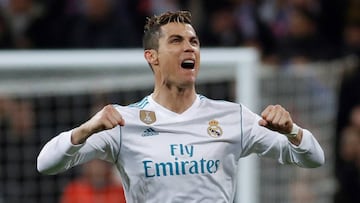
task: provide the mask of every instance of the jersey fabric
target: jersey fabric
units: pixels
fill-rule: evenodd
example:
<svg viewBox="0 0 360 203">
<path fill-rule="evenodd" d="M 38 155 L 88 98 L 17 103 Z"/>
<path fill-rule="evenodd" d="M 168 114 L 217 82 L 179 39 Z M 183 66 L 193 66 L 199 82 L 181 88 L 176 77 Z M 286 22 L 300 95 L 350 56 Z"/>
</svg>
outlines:
<svg viewBox="0 0 360 203">
<path fill-rule="evenodd" d="M 82 145 L 71 145 L 71 130 L 60 134 L 45 145 L 38 158 L 38 170 L 50 174 L 58 173 L 96 157 L 105 160 L 115 163 L 121 175 L 127 201 L 133 203 L 204 202 L 223 203 L 233 202 L 236 189 L 238 159 L 255 152 L 260 156 L 270 157 L 276 159 L 281 163 L 292 163 L 302 167 L 316 167 L 324 163 L 324 153 L 317 141 L 309 131 L 304 129 L 302 141 L 299 146 L 292 145 L 285 136 L 261 126 L 257 123 L 261 118 L 241 104 L 224 101 L 212 100 L 198 94 L 194 104 L 184 112 L 180 114 L 170 111 L 154 101 L 150 95 L 139 102 L 128 106 L 114 105 L 125 120 L 125 126 L 120 126 L 93 135 Z"/>
</svg>

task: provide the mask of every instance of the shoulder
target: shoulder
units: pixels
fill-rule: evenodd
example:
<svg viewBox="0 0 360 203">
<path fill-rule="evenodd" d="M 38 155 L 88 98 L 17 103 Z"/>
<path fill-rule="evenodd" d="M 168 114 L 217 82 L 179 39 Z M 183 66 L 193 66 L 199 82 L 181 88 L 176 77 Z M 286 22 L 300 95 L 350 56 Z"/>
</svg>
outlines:
<svg viewBox="0 0 360 203">
<path fill-rule="evenodd" d="M 148 96 L 145 97 L 141 100 L 137 102 L 133 103 L 130 104 L 125 106 L 126 105 L 113 104 L 113 105 L 117 110 L 124 111 L 131 111 L 135 110 L 144 109 L 148 104 L 149 106 Z"/>
<path fill-rule="evenodd" d="M 215 109 L 221 111 L 226 111 L 235 113 L 236 112 L 240 113 L 243 116 L 247 117 L 247 118 L 251 117 L 255 117 L 258 115 L 255 113 L 246 106 L 241 103 L 232 102 L 224 100 L 220 100 L 210 99 L 204 96 L 200 95 L 201 103 L 202 106 L 206 106 L 212 109 Z"/>
<path fill-rule="evenodd" d="M 146 107 L 148 104 L 149 106 L 149 96 L 144 97 L 142 100 L 141 100 L 137 102 L 130 104 L 127 106 L 126 106 L 127 108 L 142 109 Z"/>
<path fill-rule="evenodd" d="M 148 95 L 141 100 L 137 102 L 127 105 L 125 105 L 113 104 L 114 107 L 126 120 L 131 119 L 137 119 L 140 111 L 145 109 L 149 108 L 149 106 Z"/>
<path fill-rule="evenodd" d="M 224 100 L 221 100 L 211 99 L 202 95 L 199 95 L 200 100 L 202 105 L 212 106 L 220 108 L 234 108 L 236 109 L 241 108 L 241 104 Z"/>
</svg>

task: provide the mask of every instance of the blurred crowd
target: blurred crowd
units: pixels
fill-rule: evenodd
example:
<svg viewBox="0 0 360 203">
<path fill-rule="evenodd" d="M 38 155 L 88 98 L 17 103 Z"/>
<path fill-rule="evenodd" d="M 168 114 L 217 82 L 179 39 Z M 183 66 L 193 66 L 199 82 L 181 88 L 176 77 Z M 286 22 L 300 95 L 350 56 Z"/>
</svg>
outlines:
<svg viewBox="0 0 360 203">
<path fill-rule="evenodd" d="M 40 49 L 95 48 L 117 48 L 140 47 L 144 24 L 147 16 L 170 10 L 192 10 L 194 24 L 197 29 L 203 47 L 221 47 L 250 46 L 255 47 L 260 51 L 264 62 L 272 64 L 293 63 L 336 58 L 348 54 L 359 54 L 360 34 L 359 0 L 335 0 L 331 1 L 321 0 L 202 0 L 195 1 L 184 0 L 0 0 L 0 49 Z"/>
<path fill-rule="evenodd" d="M 74 180 L 69 182 L 64 189 L 60 199 L 60 203 L 124 203 L 126 202 L 123 188 L 121 184 L 121 179 L 117 178 L 117 174 L 114 167 L 111 163 L 97 159 L 95 159 L 86 163 L 82 165 L 82 173 Z"/>
<path fill-rule="evenodd" d="M 335 203 L 345 203 L 360 202 L 360 193 L 359 195 L 360 187 L 360 64 L 355 68 L 344 73 L 339 90 L 338 111 L 337 120 L 335 146 L 336 156 L 335 173 L 339 186 L 335 198 Z"/>
</svg>

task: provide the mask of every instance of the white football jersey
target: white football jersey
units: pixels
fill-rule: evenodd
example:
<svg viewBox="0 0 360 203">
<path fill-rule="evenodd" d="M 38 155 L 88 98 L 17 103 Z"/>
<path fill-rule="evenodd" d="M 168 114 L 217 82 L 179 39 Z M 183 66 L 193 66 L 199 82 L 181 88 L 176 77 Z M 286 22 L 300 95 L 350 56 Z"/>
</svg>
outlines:
<svg viewBox="0 0 360 203">
<path fill-rule="evenodd" d="M 233 202 L 236 188 L 238 159 L 252 153 L 277 159 L 281 163 L 292 163 L 304 167 L 313 167 L 321 165 L 324 161 L 324 154 L 319 144 L 309 131 L 303 130 L 303 140 L 299 146 L 292 145 L 285 136 L 258 125 L 260 117 L 242 105 L 224 101 L 217 101 L 198 95 L 192 106 L 181 114 L 174 113 L 155 102 L 150 95 L 139 102 L 128 106 L 114 105 L 125 119 L 125 126 L 121 126 L 92 135 L 83 145 L 72 145 L 70 139 L 71 131 L 64 132 L 47 143 L 39 156 L 38 163 L 38 170 L 51 174 L 60 172 L 93 158 L 100 158 L 115 163 L 121 174 L 127 201 L 133 203 L 201 202 L 223 203 Z"/>
</svg>

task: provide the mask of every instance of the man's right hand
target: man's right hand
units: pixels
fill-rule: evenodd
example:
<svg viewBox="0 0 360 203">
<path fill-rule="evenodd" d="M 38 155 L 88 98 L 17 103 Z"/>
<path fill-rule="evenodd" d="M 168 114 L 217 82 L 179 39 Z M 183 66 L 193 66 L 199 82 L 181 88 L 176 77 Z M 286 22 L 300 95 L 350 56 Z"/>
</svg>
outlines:
<svg viewBox="0 0 360 203">
<path fill-rule="evenodd" d="M 117 126 L 117 125 L 124 126 L 125 122 L 120 113 L 111 105 L 106 105 L 102 110 L 98 112 L 89 120 L 73 130 L 71 137 L 71 142 L 75 145 L 84 143 L 88 137 L 89 137 L 95 133 L 106 130 L 111 129 Z"/>
</svg>

